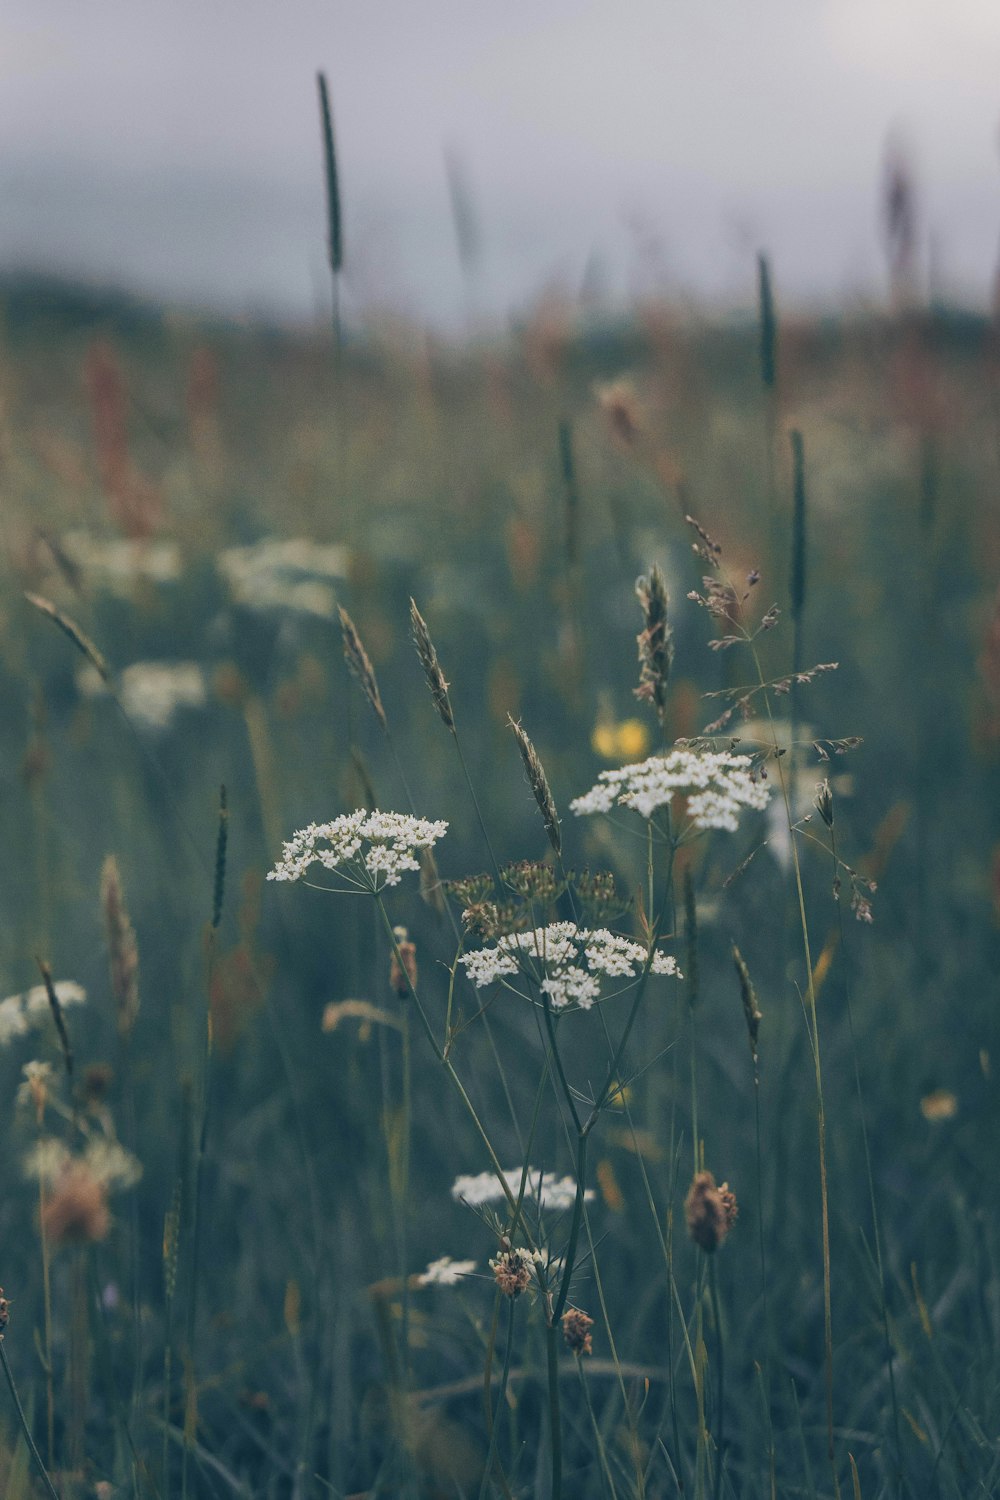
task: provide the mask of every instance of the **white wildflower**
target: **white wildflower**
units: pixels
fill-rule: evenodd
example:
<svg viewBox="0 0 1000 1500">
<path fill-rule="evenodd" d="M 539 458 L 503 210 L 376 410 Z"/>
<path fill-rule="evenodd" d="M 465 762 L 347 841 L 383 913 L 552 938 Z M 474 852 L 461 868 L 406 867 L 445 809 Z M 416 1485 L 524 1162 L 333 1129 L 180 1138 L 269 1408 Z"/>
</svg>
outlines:
<svg viewBox="0 0 1000 1500">
<path fill-rule="evenodd" d="M 38 984 L 27 992 L 9 996 L 0 1001 L 0 1046 L 5 1045 L 16 1037 L 23 1035 L 31 1028 L 44 1025 L 50 1014 L 50 1004 L 46 987 Z M 74 980 L 56 980 L 53 986 L 57 999 L 63 1008 L 86 1002 L 86 990 Z"/>
<path fill-rule="evenodd" d="M 217 558 L 217 569 L 225 578 L 234 601 L 256 610 L 284 610 L 331 619 L 336 611 L 336 595 L 331 581 L 347 578 L 351 556 L 347 548 L 334 544 L 318 544 L 303 538 L 266 538 L 253 546 L 226 548 Z"/>
<path fill-rule="evenodd" d="M 38 1139 L 25 1156 L 22 1164 L 25 1177 L 31 1180 L 39 1180 L 47 1186 L 51 1186 L 62 1174 L 70 1160 L 70 1151 L 59 1139 L 47 1136 Z"/>
<path fill-rule="evenodd" d="M 524 1198 L 528 1202 L 536 1202 L 539 1208 L 559 1212 L 571 1207 L 576 1198 L 576 1182 L 569 1176 L 558 1177 L 552 1172 L 541 1172 L 529 1166 L 526 1176 Z M 505 1199 L 506 1195 L 495 1174 L 490 1171 L 474 1175 L 459 1175 L 451 1187 L 451 1197 L 473 1207 Z M 523 1173 L 521 1166 L 504 1171 L 503 1175 L 514 1198 L 519 1195 Z M 593 1201 L 594 1192 L 588 1189 L 584 1194 L 585 1201 Z"/>
<path fill-rule="evenodd" d="M 95 1137 L 87 1143 L 84 1158 L 93 1178 L 110 1191 L 130 1189 L 140 1180 L 143 1170 L 141 1162 L 115 1140 L 105 1137 Z"/>
<path fill-rule="evenodd" d="M 428 1264 L 424 1272 L 418 1275 L 417 1280 L 422 1286 L 453 1286 L 459 1284 L 462 1278 L 475 1271 L 477 1262 L 473 1260 L 454 1260 L 449 1256 L 444 1256 Z"/>
<path fill-rule="evenodd" d="M 174 582 L 181 576 L 182 566 L 181 550 L 176 542 L 96 537 L 84 530 L 77 529 L 64 533 L 60 540 L 61 549 L 87 576 L 87 581 L 120 597 L 130 598 L 137 584 L 141 582 L 163 585 Z"/>
<path fill-rule="evenodd" d="M 270 880 L 289 881 L 301 879 L 314 863 L 329 871 L 340 870 L 348 885 L 373 892 L 398 884 L 403 871 L 418 871 L 420 867 L 415 851 L 431 847 L 446 833 L 448 824 L 393 812 L 367 811 L 361 809 L 323 824 L 312 824 L 296 833 L 284 844 L 282 857 L 266 877 Z"/>
<path fill-rule="evenodd" d="M 207 695 L 204 675 L 198 663 L 192 661 L 182 662 L 149 661 L 132 663 L 121 674 L 121 701 L 126 714 L 144 727 L 157 730 L 165 729 L 177 710 L 183 708 L 199 708 L 204 705 Z"/>
<path fill-rule="evenodd" d="M 694 827 L 703 830 L 717 828 L 735 832 L 742 808 L 761 810 L 769 804 L 770 788 L 755 772 L 750 757 L 724 752 L 708 752 L 679 748 L 639 763 L 603 772 L 592 790 L 570 802 L 571 809 L 577 816 L 609 812 L 615 804 L 631 807 L 649 820 L 660 807 L 669 806 L 676 794 L 687 793 L 686 813 Z"/>
<path fill-rule="evenodd" d="M 24 1034 L 29 1027 L 24 1012 L 23 999 L 22 995 L 12 995 L 0 1001 L 0 1046 L 5 1045 L 15 1037 Z"/>
<path fill-rule="evenodd" d="M 521 972 L 536 980 L 542 993 L 548 995 L 555 1010 L 575 1005 L 582 1010 L 589 1009 L 601 995 L 600 977 L 634 979 L 647 963 L 647 952 L 644 945 L 604 929 L 581 929 L 571 922 L 557 922 L 530 931 L 501 936 L 495 946 L 467 953 L 461 958 L 471 982 L 480 989 L 499 979 Z M 656 951 L 651 966 L 653 974 L 679 975 L 674 957 Z"/>
<path fill-rule="evenodd" d="M 30 1021 L 36 1021 L 50 1013 L 50 1004 L 47 990 L 43 984 L 30 989 L 23 998 L 25 1010 Z M 53 989 L 60 1006 L 66 1008 L 86 1001 L 86 991 L 75 981 L 61 980 L 54 982 Z"/>
</svg>

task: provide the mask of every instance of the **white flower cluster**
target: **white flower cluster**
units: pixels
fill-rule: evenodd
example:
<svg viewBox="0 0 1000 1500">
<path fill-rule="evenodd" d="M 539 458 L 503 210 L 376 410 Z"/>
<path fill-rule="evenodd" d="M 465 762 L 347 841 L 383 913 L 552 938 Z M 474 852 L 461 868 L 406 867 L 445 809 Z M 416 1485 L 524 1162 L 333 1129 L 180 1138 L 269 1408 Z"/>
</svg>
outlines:
<svg viewBox="0 0 1000 1500">
<path fill-rule="evenodd" d="M 557 922 L 530 931 L 501 936 L 495 946 L 467 953 L 461 959 L 473 984 L 481 989 L 498 979 L 531 969 L 533 960 L 540 964 L 544 975 L 539 984 L 542 991 L 549 996 L 555 1010 L 574 1004 L 585 1011 L 600 997 L 601 978 L 633 978 L 646 963 L 647 951 L 641 944 L 605 929 L 582 929 L 572 922 Z M 651 960 L 653 974 L 679 975 L 674 957 L 657 951 Z"/>
<path fill-rule="evenodd" d="M 336 611 L 336 594 L 330 581 L 347 578 L 351 559 L 347 548 L 337 544 L 319 544 L 303 538 L 266 538 L 252 546 L 227 548 L 217 558 L 218 570 L 227 581 L 233 600 L 258 611 L 281 609 L 331 619 Z"/>
<path fill-rule="evenodd" d="M 559 1177 L 553 1172 L 541 1172 L 529 1166 L 527 1173 L 524 1197 L 526 1201 L 536 1201 L 539 1208 L 560 1212 L 572 1207 L 576 1197 L 576 1183 L 571 1176 Z M 495 1174 L 490 1171 L 474 1175 L 460 1175 L 452 1185 L 451 1196 L 474 1208 L 506 1197 Z M 522 1177 L 522 1168 L 516 1167 L 502 1173 L 515 1199 L 519 1193 Z M 585 1190 L 585 1202 L 594 1199 L 593 1190 Z"/>
<path fill-rule="evenodd" d="M 417 1276 L 418 1283 L 423 1286 L 453 1286 L 459 1284 L 463 1278 L 475 1271 L 477 1262 L 473 1260 L 454 1260 L 449 1256 L 444 1256 L 430 1263 L 425 1271 Z"/>
<path fill-rule="evenodd" d="M 85 530 L 76 529 L 65 533 L 60 539 L 60 546 L 68 558 L 87 575 L 87 581 L 121 597 L 130 598 L 138 583 L 169 584 L 180 578 L 182 570 L 181 550 L 176 542 L 97 537 Z"/>
<path fill-rule="evenodd" d="M 368 811 L 361 809 L 323 824 L 312 824 L 296 833 L 284 844 L 282 857 L 266 877 L 271 881 L 292 881 L 300 879 L 314 863 L 329 871 L 340 869 L 351 885 L 373 892 L 398 884 L 403 871 L 418 871 L 420 867 L 414 851 L 431 847 L 447 832 L 448 823 L 392 812 Z"/>
<path fill-rule="evenodd" d="M 588 793 L 571 801 L 571 809 L 577 816 L 609 812 L 616 803 L 632 808 L 649 820 L 658 808 L 669 805 L 677 792 L 687 793 L 686 812 L 695 828 L 736 831 L 741 808 L 761 810 L 767 806 L 771 790 L 764 780 L 754 775 L 751 758 L 727 752 L 708 752 L 679 748 L 640 763 L 601 772 L 597 783 Z"/>
<path fill-rule="evenodd" d="M 126 715 L 144 729 L 160 731 L 167 729 L 179 709 L 201 709 L 207 701 L 207 686 L 201 665 L 193 661 L 139 661 L 131 664 L 122 671 L 120 682 L 120 699 Z M 100 698 L 108 695 L 108 686 L 91 664 L 82 665 L 76 675 L 77 689 L 84 698 Z"/>
<path fill-rule="evenodd" d="M 82 1157 L 75 1155 L 59 1140 L 53 1137 L 41 1137 L 26 1154 L 23 1161 L 24 1175 L 29 1179 L 40 1179 L 51 1188 L 74 1163 L 83 1161 L 91 1178 L 109 1191 L 125 1191 L 135 1186 L 142 1176 L 143 1168 L 137 1158 L 111 1138 L 99 1136 L 87 1142 Z"/>
<path fill-rule="evenodd" d="M 50 1002 L 44 985 L 39 985 L 22 994 L 12 995 L 0 1001 L 0 1046 L 5 1045 L 18 1036 L 25 1034 L 29 1029 L 42 1025 L 50 1014 Z M 77 982 L 68 980 L 58 980 L 53 986 L 57 999 L 63 1008 L 86 1001 L 86 992 Z"/>
</svg>

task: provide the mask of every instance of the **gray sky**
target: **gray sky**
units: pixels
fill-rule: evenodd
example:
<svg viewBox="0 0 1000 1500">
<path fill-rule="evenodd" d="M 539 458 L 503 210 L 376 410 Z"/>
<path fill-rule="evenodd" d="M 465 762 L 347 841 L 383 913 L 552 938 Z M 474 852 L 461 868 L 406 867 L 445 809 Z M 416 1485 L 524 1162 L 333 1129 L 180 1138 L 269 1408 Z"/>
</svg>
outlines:
<svg viewBox="0 0 1000 1500">
<path fill-rule="evenodd" d="M 494 314 L 525 305 L 548 284 L 574 292 L 591 269 L 614 299 L 654 288 L 738 303 L 752 300 L 754 251 L 769 249 L 783 299 L 834 302 L 883 292 L 879 191 L 887 136 L 896 131 L 909 143 L 940 284 L 982 304 L 988 295 L 1000 240 L 1000 5 L 996 0 L 543 0 L 96 0 L 5 0 L 0 27 L 0 266 L 39 265 L 239 311 L 257 306 L 306 316 L 326 304 L 323 195 L 314 72 L 325 69 L 332 91 L 343 188 L 348 309 L 381 301 L 445 323 L 459 319 L 464 303 L 444 167 L 446 145 L 460 153 L 481 219 L 484 253 L 475 294 L 480 308 Z"/>
</svg>

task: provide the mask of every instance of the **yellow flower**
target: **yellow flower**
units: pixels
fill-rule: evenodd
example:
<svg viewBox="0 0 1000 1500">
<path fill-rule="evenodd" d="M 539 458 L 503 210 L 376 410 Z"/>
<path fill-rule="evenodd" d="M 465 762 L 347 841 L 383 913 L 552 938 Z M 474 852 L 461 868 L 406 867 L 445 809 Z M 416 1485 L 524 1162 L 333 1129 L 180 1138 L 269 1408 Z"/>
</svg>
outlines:
<svg viewBox="0 0 1000 1500">
<path fill-rule="evenodd" d="M 591 747 L 603 760 L 628 762 L 642 758 L 647 752 L 649 745 L 649 732 L 645 723 L 636 717 L 619 721 L 603 718 L 595 725 L 591 739 Z"/>
</svg>

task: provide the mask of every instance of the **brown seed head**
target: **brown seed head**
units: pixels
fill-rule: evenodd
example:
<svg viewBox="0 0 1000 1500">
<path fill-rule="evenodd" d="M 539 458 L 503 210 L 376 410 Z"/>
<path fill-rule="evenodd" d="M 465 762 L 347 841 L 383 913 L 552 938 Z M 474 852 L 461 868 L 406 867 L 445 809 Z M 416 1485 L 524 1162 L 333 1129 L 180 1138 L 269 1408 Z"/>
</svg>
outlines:
<svg viewBox="0 0 1000 1500">
<path fill-rule="evenodd" d="M 130 1036 L 139 1010 L 138 971 L 138 952 L 135 932 L 125 905 L 124 894 L 117 859 L 110 853 L 103 863 L 100 885 L 100 896 L 108 947 L 112 993 L 116 1002 L 119 1033 L 124 1037 Z"/>
<path fill-rule="evenodd" d="M 712 1253 L 722 1245 L 737 1215 L 736 1199 L 726 1184 L 719 1189 L 711 1172 L 702 1171 L 695 1174 L 685 1201 L 685 1212 L 689 1235 L 698 1247 L 706 1253 Z"/>
<path fill-rule="evenodd" d="M 59 1176 L 41 1211 L 41 1222 L 49 1244 L 55 1246 L 73 1242 L 96 1242 L 106 1239 L 110 1226 L 106 1185 L 97 1179 L 86 1162 L 78 1159 L 68 1163 Z"/>
<path fill-rule="evenodd" d="M 528 1251 L 520 1248 L 501 1250 L 496 1258 L 490 1260 L 490 1266 L 493 1271 L 497 1286 L 502 1295 L 515 1298 L 523 1293 L 531 1283 L 532 1275 L 532 1260 Z"/>
<path fill-rule="evenodd" d="M 8 1300 L 5 1296 L 2 1287 L 0 1287 L 0 1337 L 2 1337 L 8 1323 L 10 1310 Z"/>
<path fill-rule="evenodd" d="M 673 633 L 668 621 L 668 596 L 664 576 L 658 565 L 654 564 L 649 573 L 638 578 L 635 588 L 643 614 L 643 629 L 637 636 L 640 682 L 633 694 L 639 699 L 652 704 L 662 725 L 664 720 L 667 690 L 674 656 Z"/>
<path fill-rule="evenodd" d="M 570 1308 L 564 1312 L 561 1321 L 564 1340 L 568 1348 L 577 1356 L 592 1354 L 592 1339 L 591 1330 L 595 1321 L 580 1309 Z"/>
</svg>

